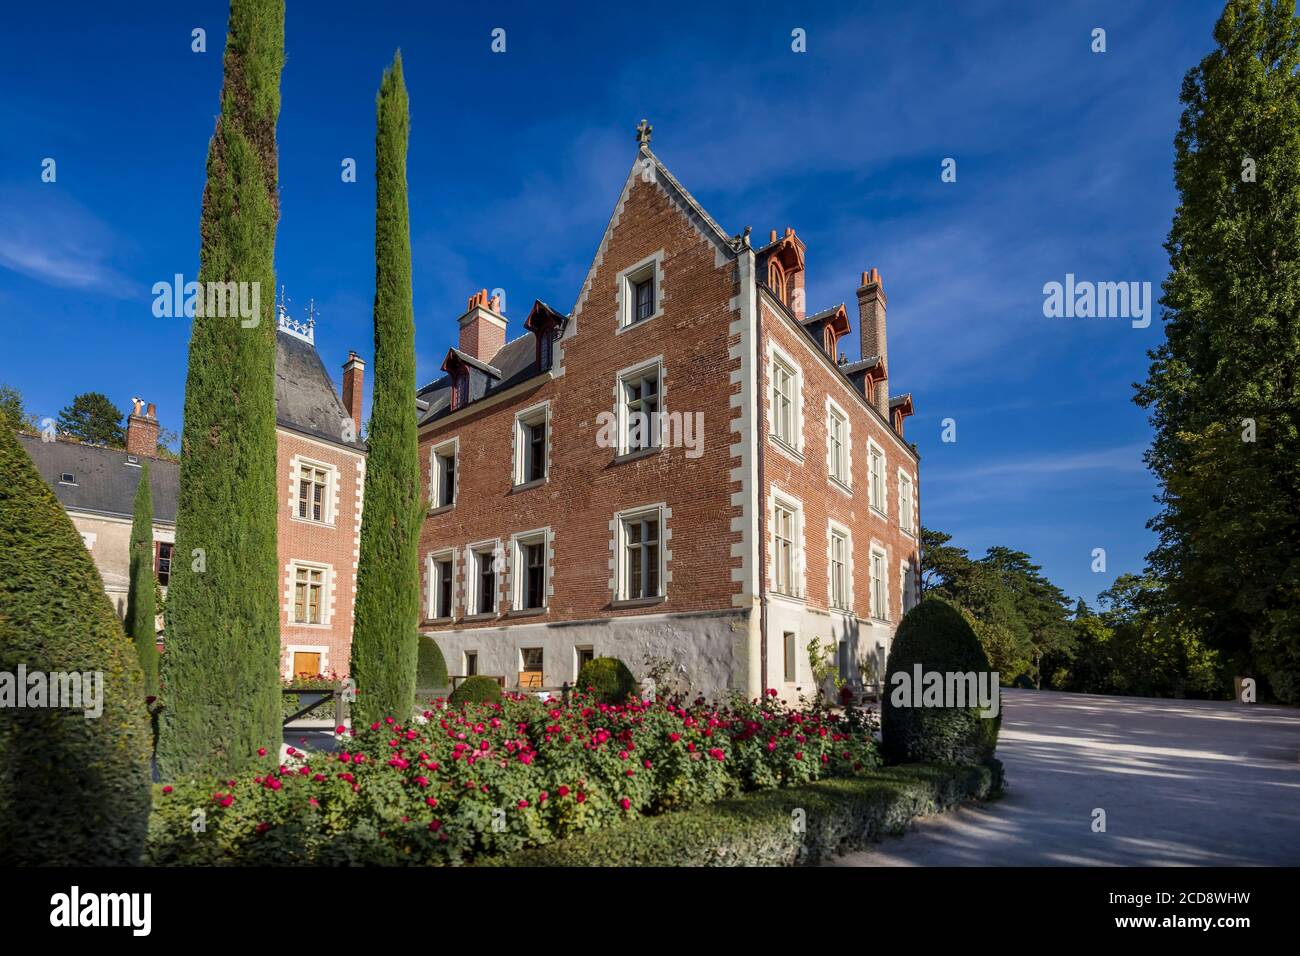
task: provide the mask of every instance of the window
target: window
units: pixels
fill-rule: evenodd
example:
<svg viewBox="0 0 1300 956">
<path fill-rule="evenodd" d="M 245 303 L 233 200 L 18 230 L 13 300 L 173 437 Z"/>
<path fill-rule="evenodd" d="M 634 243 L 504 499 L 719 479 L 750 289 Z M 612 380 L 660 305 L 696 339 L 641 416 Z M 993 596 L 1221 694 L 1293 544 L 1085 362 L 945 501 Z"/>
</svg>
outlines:
<svg viewBox="0 0 1300 956">
<path fill-rule="evenodd" d="M 478 674 L 478 655 L 476 651 L 464 651 L 464 670 L 465 676 L 474 676 Z"/>
<path fill-rule="evenodd" d="M 900 471 L 899 476 L 899 500 L 898 504 L 899 516 L 899 525 L 902 530 L 910 533 L 914 530 L 913 517 L 912 481 L 908 475 Z"/>
<path fill-rule="evenodd" d="M 634 285 L 634 298 L 635 316 L 634 321 L 639 321 L 649 318 L 654 312 L 654 284 L 653 275 L 638 282 Z"/>
<path fill-rule="evenodd" d="M 455 503 L 456 481 L 456 462 L 458 443 L 454 441 L 441 445 L 433 450 L 431 482 L 431 499 L 433 508 L 449 507 Z"/>
<path fill-rule="evenodd" d="M 795 416 L 796 376 L 794 371 L 779 359 L 773 362 L 772 427 L 774 437 L 791 448 L 796 447 L 796 421 Z"/>
<path fill-rule="evenodd" d="M 452 406 L 455 410 L 461 408 L 468 404 L 469 400 L 469 375 L 467 370 L 462 369 L 456 373 L 454 383 L 454 390 L 452 398 Z"/>
<path fill-rule="evenodd" d="M 320 652 L 294 651 L 292 664 L 293 670 L 292 677 L 314 677 L 321 674 L 321 662 L 322 656 Z"/>
<path fill-rule="evenodd" d="M 324 623 L 323 602 L 325 579 L 325 570 L 321 568 L 300 566 L 295 566 L 294 571 L 294 584 L 293 623 L 315 625 Z"/>
<path fill-rule="evenodd" d="M 869 499 L 871 507 L 882 514 L 886 514 L 885 485 L 884 473 L 885 469 L 885 459 L 883 451 L 873 443 L 869 445 Z"/>
<path fill-rule="evenodd" d="M 430 618 L 449 618 L 453 616 L 453 590 L 454 570 L 452 553 L 448 552 L 444 555 L 432 557 L 430 561 L 430 572 L 429 576 L 431 591 Z"/>
<path fill-rule="evenodd" d="M 788 304 L 786 276 L 783 268 L 777 259 L 771 257 L 768 262 L 768 285 L 781 301 Z"/>
<path fill-rule="evenodd" d="M 828 468 L 831 479 L 847 487 L 849 483 L 847 439 L 848 433 L 848 419 L 841 410 L 833 406 L 828 406 Z"/>
<path fill-rule="evenodd" d="M 539 688 L 543 685 L 544 665 L 544 653 L 542 648 L 521 648 L 521 657 L 520 686 L 527 688 Z"/>
<path fill-rule="evenodd" d="M 620 330 L 649 320 L 661 314 L 662 270 L 663 251 L 659 251 L 650 257 L 625 270 L 620 277 L 620 309 L 619 322 Z"/>
<path fill-rule="evenodd" d="M 541 609 L 546 606 L 547 566 L 547 551 L 548 531 L 544 529 L 515 537 L 513 545 L 513 608 L 517 610 L 530 609 Z"/>
<path fill-rule="evenodd" d="M 775 503 L 773 511 L 774 591 L 791 596 L 798 596 L 797 578 L 798 566 L 797 553 L 798 549 L 797 538 L 798 528 L 797 513 L 793 508 L 782 503 Z"/>
<path fill-rule="evenodd" d="M 76 485 L 77 483 L 75 477 L 72 473 L 61 473 L 60 484 L 71 485 Z"/>
<path fill-rule="evenodd" d="M 538 335 L 538 361 L 539 371 L 546 371 L 552 369 L 554 348 L 555 330 L 551 328 L 546 328 Z"/>
<path fill-rule="evenodd" d="M 916 603 L 916 567 L 909 562 L 904 562 L 901 569 L 902 575 L 902 610 L 905 615 Z"/>
<path fill-rule="evenodd" d="M 516 417 L 515 434 L 515 463 L 514 484 L 519 485 L 545 480 L 547 472 L 547 444 L 548 406 L 544 405 L 518 413 Z"/>
<path fill-rule="evenodd" d="M 833 331 L 828 324 L 824 329 L 823 335 L 824 349 L 832 359 L 836 359 L 836 339 Z"/>
<path fill-rule="evenodd" d="M 497 582 L 495 550 L 481 550 L 472 552 L 473 558 L 472 566 L 474 570 L 474 591 L 475 599 L 474 614 L 491 614 L 496 612 Z"/>
<path fill-rule="evenodd" d="M 849 540 L 847 534 L 837 529 L 832 529 L 830 536 L 829 574 L 830 578 L 830 607 L 841 610 L 847 610 L 850 605 L 848 568 Z"/>
<path fill-rule="evenodd" d="M 298 465 L 297 518 L 318 522 L 328 522 L 328 494 L 330 472 L 325 466 L 304 462 Z"/>
<path fill-rule="evenodd" d="M 659 429 L 661 408 L 661 390 L 662 370 L 657 360 L 653 365 L 623 374 L 619 381 L 620 403 L 620 455 L 658 447 L 660 443 Z"/>
<path fill-rule="evenodd" d="M 872 616 L 881 620 L 888 620 L 887 597 L 887 579 L 885 569 L 886 556 L 884 552 L 878 549 L 872 549 L 871 556 Z"/>
<path fill-rule="evenodd" d="M 594 648 L 591 646 L 579 646 L 575 648 L 575 659 L 576 663 L 575 678 L 577 673 L 580 672 L 582 667 L 594 659 Z"/>
<path fill-rule="evenodd" d="M 797 679 L 797 635 L 793 632 L 784 632 L 783 636 L 784 654 L 784 682 L 793 684 Z"/>
<path fill-rule="evenodd" d="M 155 542 L 155 571 L 158 584 L 163 587 L 167 587 L 169 583 L 171 562 L 174 546 L 173 542 Z"/>
<path fill-rule="evenodd" d="M 638 600 L 663 596 L 661 558 L 661 532 L 660 509 L 655 509 L 621 517 L 622 553 L 621 599 Z"/>
</svg>

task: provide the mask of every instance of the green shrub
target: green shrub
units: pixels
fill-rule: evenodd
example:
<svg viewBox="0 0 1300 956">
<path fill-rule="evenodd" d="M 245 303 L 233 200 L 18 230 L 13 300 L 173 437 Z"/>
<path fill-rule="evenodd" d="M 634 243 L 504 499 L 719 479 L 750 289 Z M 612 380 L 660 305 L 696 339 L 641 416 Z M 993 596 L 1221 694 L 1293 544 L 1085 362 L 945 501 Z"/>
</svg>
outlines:
<svg viewBox="0 0 1300 956">
<path fill-rule="evenodd" d="M 97 699 L 103 713 L 89 720 L 87 710 L 68 707 L 0 707 L 0 864 L 76 866 L 135 864 L 143 846 L 150 809 L 150 726 L 139 658 L 116 617 L 99 574 L 76 529 L 10 429 L 0 427 L 0 671 L 15 675 L 22 664 L 31 675 L 102 673 Z"/>
<path fill-rule="evenodd" d="M 450 682 L 444 656 L 432 635 L 420 634 L 418 640 L 419 644 L 416 686 L 417 690 L 429 690 L 446 688 Z"/>
<path fill-rule="evenodd" d="M 911 693 L 915 665 L 920 665 L 923 673 L 991 673 L 989 660 L 971 626 L 956 606 L 938 597 L 928 597 L 905 615 L 895 634 L 886 669 L 886 683 L 882 697 L 882 744 L 886 760 L 892 763 L 932 762 L 966 764 L 978 764 L 993 756 L 1001 716 L 982 718 L 978 703 L 960 708 L 945 700 L 943 706 L 911 706 Z M 999 693 L 997 680 L 989 677 L 992 693 Z M 896 681 L 895 675 L 906 675 L 907 682 Z"/>
<path fill-rule="evenodd" d="M 980 766 L 914 765 L 883 770 L 864 777 L 830 779 L 787 789 L 766 790 L 688 810 L 633 821 L 480 862 L 489 866 L 784 866 L 809 863 L 870 845 L 886 834 L 901 833 L 914 818 L 948 809 L 966 800 L 996 797 L 1002 790 L 1002 767 L 996 760 Z M 797 814 L 804 824 L 803 833 L 791 825 Z"/>
<path fill-rule="evenodd" d="M 498 703 L 502 698 L 502 692 L 500 686 L 494 678 L 483 675 L 468 676 L 449 696 L 448 700 L 452 705 L 459 706 L 466 703 Z"/>
<path fill-rule="evenodd" d="M 577 686 L 580 691 L 589 692 L 601 702 L 611 704 L 620 704 L 638 692 L 637 682 L 625 664 L 620 659 L 609 657 L 593 658 L 581 667 L 577 680 Z"/>
</svg>

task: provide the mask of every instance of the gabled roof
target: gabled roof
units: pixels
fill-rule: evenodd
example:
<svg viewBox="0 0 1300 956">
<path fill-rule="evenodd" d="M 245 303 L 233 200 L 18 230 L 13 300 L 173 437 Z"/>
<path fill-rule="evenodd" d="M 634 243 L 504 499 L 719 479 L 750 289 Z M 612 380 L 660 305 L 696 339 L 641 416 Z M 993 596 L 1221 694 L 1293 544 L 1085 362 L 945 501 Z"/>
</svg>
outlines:
<svg viewBox="0 0 1300 956">
<path fill-rule="evenodd" d="M 46 442 L 39 436 L 19 434 L 18 439 L 65 509 L 88 512 L 131 519 L 134 508 L 134 499 L 142 469 L 128 462 L 129 455 L 125 450 L 61 440 Z M 155 523 L 174 524 L 176 516 L 179 484 L 179 462 L 150 458 L 150 479 Z M 60 478 L 65 474 L 72 475 L 73 483 L 63 484 Z"/>
<path fill-rule="evenodd" d="M 276 377 L 275 388 L 277 425 L 308 436 L 364 451 L 366 444 L 357 437 L 351 441 L 344 440 L 344 422 L 352 420 L 312 344 L 283 330 L 276 330 Z"/>
</svg>

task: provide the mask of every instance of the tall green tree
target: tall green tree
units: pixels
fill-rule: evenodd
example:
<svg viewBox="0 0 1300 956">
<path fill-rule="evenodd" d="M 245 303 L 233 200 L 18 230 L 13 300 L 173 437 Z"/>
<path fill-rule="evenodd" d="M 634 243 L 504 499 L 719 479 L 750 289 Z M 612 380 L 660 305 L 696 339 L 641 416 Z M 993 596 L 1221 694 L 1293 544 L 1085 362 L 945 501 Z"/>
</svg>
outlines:
<svg viewBox="0 0 1300 956">
<path fill-rule="evenodd" d="M 221 110 L 209 148 L 202 206 L 199 282 L 248 282 L 259 292 L 259 314 L 248 319 L 205 316 L 193 319 L 185 399 L 175 560 L 169 580 L 167 646 L 160 665 L 167 706 L 161 718 L 157 759 L 164 778 L 237 770 L 251 763 L 259 747 L 277 747 L 281 738 L 278 668 L 280 642 L 276 534 L 277 506 L 275 411 L 274 247 L 279 210 L 276 134 L 284 51 L 284 8 L 282 0 L 232 0 L 225 50 Z"/>
<path fill-rule="evenodd" d="M 1300 309 L 1300 27 L 1293 0 L 1229 0 L 1213 31 L 1217 47 L 1185 75 L 1181 93 L 1184 109 L 1176 138 L 1175 181 L 1180 197 L 1166 244 L 1171 269 L 1163 285 L 1165 342 L 1152 351 L 1147 382 L 1137 387 L 1136 402 L 1149 411 L 1155 435 L 1146 460 L 1160 482 L 1159 512 L 1149 524 L 1159 535 L 1149 564 L 1164 586 L 1162 598 L 1238 671 L 1265 677 L 1278 699 L 1300 702 Z"/>
<path fill-rule="evenodd" d="M 130 545 L 128 595 L 124 622 L 127 635 L 134 639 L 144 678 L 146 695 L 156 695 L 158 688 L 158 656 L 156 642 L 156 580 L 154 572 L 153 513 L 149 460 L 142 461 L 134 503 Z"/>
<path fill-rule="evenodd" d="M 0 384 L 0 424 L 12 430 L 36 431 L 37 426 L 35 417 L 26 410 L 21 392 L 13 386 Z"/>
<path fill-rule="evenodd" d="M 102 393 L 89 392 L 76 395 L 70 404 L 64 407 L 59 413 L 57 425 L 59 432 L 89 443 L 102 443 L 112 447 L 121 447 L 125 441 L 125 430 L 122 423 L 125 414 Z"/>
<path fill-rule="evenodd" d="M 406 161 L 409 132 L 409 108 L 399 51 L 382 79 L 377 99 L 376 173 L 376 289 L 374 303 L 374 374 L 373 405 L 368 434 L 368 452 L 350 674 L 357 684 L 357 715 L 367 721 L 388 715 L 407 718 L 414 702 L 418 650 L 418 606 L 419 582 L 418 533 L 423 510 L 417 450 L 414 337 Z"/>
<path fill-rule="evenodd" d="M 11 679 L 0 714 L 0 865 L 131 865 L 138 861 L 146 834 L 151 801 L 149 755 L 150 731 L 138 658 L 123 632 L 97 570 L 76 529 L 12 431 L 0 427 L 0 674 L 15 675 L 24 667 L 28 677 L 15 688 Z M 76 679 L 81 699 L 61 697 L 62 706 L 49 706 L 57 675 Z M 44 675 L 47 689 L 37 698 L 33 675 Z M 14 690 L 36 706 L 13 706 Z"/>
</svg>

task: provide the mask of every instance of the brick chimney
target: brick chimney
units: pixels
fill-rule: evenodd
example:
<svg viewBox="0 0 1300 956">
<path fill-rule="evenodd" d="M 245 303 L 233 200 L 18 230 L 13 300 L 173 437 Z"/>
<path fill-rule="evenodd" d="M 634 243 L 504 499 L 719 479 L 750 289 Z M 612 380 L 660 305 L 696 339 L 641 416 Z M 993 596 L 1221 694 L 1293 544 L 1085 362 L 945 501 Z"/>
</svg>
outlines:
<svg viewBox="0 0 1300 956">
<path fill-rule="evenodd" d="M 132 398 L 133 410 L 127 420 L 126 445 L 127 453 L 139 457 L 156 457 L 160 425 L 156 417 L 156 409 L 153 403 L 146 405 L 140 398 Z"/>
<path fill-rule="evenodd" d="M 879 356 L 888 374 L 886 322 L 886 300 L 879 271 L 874 268 L 862 273 L 862 283 L 858 290 L 860 344 L 862 357 Z M 870 399 L 880 414 L 888 421 L 888 380 L 876 384 Z"/>
<path fill-rule="evenodd" d="M 501 311 L 500 296 L 489 297 L 487 290 L 481 290 L 469 297 L 467 310 L 460 318 L 459 350 L 487 364 L 506 343 L 506 320 Z"/>
<path fill-rule="evenodd" d="M 354 351 L 350 351 L 348 359 L 343 367 L 342 401 L 354 422 L 356 435 L 360 436 L 362 425 L 362 405 L 365 363 Z"/>
</svg>

